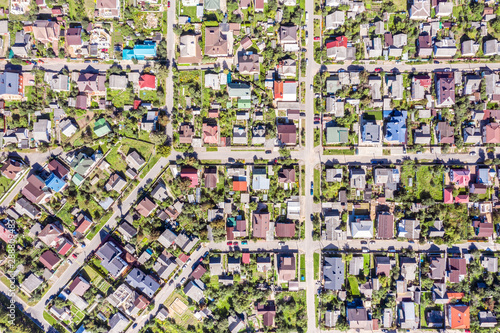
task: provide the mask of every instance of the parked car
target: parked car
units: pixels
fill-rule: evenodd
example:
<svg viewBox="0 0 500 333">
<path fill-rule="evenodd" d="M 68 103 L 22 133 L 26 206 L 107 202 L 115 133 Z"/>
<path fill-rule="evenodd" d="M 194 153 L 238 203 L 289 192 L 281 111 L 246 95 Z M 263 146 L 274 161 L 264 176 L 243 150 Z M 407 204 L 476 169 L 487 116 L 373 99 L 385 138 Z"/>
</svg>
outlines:
<svg viewBox="0 0 500 333">
<path fill-rule="evenodd" d="M 167 4 L 167 5 L 169 9 L 171 5 L 169 0 Z"/>
<path fill-rule="evenodd" d="M 189 258 L 186 263 L 187 264 L 189 264 L 193 261 L 191 260 L 193 259 Z"/>
<path fill-rule="evenodd" d="M 228 246 L 232 246 L 233 243 L 230 241 L 228 242 L 227 243 Z"/>
<path fill-rule="evenodd" d="M 311 183 L 311 187 L 310 194 L 313 195 L 314 193 L 314 186 L 312 180 Z"/>
<path fill-rule="evenodd" d="M 249 243 L 246 241 L 242 241 L 241 243 L 242 245 L 246 245 Z"/>
<path fill-rule="evenodd" d="M 475 156 L 477 154 L 476 151 L 472 151 L 468 154 L 471 156 Z"/>
<path fill-rule="evenodd" d="M 184 264 L 182 267 L 182 269 L 186 269 L 187 268 L 187 264 Z"/>
<path fill-rule="evenodd" d="M 266 154 L 270 154 L 273 152 L 270 150 L 266 150 L 265 152 Z"/>
<path fill-rule="evenodd" d="M 377 73 L 381 72 L 382 70 L 382 68 L 375 68 L 374 72 L 375 71 Z"/>
<path fill-rule="evenodd" d="M 284 246 L 285 244 L 285 242 L 282 242 L 282 241 L 277 244 L 280 246 Z"/>
<path fill-rule="evenodd" d="M 233 242 L 233 246 L 238 246 L 238 242 Z"/>
<path fill-rule="evenodd" d="M 73 252 L 72 257 L 75 259 L 77 259 L 77 255 L 74 253 Z"/>
<path fill-rule="evenodd" d="M 315 36 L 317 37 L 314 37 L 314 41 L 320 41 L 320 37 L 319 36 Z"/>
<path fill-rule="evenodd" d="M 183 277 L 180 283 L 182 284 L 180 285 L 184 284 L 184 283 L 186 280 L 185 276 L 184 279 Z"/>
</svg>

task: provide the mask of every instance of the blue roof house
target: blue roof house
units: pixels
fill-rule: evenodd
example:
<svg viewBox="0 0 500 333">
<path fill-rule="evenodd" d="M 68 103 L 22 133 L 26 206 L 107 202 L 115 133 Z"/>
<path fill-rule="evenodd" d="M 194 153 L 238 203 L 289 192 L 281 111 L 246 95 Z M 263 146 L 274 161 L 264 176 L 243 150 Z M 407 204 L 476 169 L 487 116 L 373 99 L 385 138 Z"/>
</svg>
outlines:
<svg viewBox="0 0 500 333">
<path fill-rule="evenodd" d="M 66 186 L 66 182 L 61 179 L 58 177 L 53 173 L 52 172 L 46 181 L 45 180 L 45 185 L 49 188 L 54 192 L 59 192 Z"/>
<path fill-rule="evenodd" d="M 388 117 L 386 123 L 386 127 L 385 140 L 390 143 L 406 143 L 406 135 L 407 129 L 406 125 L 407 115 L 407 111 L 398 111 L 396 110 Z"/>
<path fill-rule="evenodd" d="M 151 41 L 146 41 L 142 44 L 135 45 L 133 49 L 125 49 L 123 50 L 123 54 L 122 56 L 123 60 L 133 60 L 131 59 L 143 60 L 146 58 L 155 58 L 156 56 L 156 43 Z"/>
</svg>

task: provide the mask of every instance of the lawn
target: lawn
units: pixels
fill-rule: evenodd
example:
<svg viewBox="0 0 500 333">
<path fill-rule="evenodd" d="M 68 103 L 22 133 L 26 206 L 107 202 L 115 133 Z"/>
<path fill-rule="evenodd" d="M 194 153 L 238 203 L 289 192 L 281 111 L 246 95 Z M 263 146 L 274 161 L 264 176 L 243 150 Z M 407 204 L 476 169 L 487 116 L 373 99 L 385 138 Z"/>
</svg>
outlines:
<svg viewBox="0 0 500 333">
<path fill-rule="evenodd" d="M 287 331 L 305 332 L 307 329 L 306 300 L 306 294 L 305 290 L 301 290 L 298 292 L 285 292 L 279 293 L 276 297 L 277 307 L 283 309 L 283 311 L 277 311 L 276 316 L 276 325 L 274 326 L 284 329 L 289 329 Z M 290 302 L 292 298 L 294 302 Z"/>
<path fill-rule="evenodd" d="M 411 164 L 406 164 L 402 166 L 401 178 L 402 182 L 407 192 L 416 197 L 416 199 L 421 200 L 429 197 L 437 201 L 443 201 L 443 170 L 441 166 L 433 165 L 435 166 L 424 165 L 418 166 Z M 410 186 L 410 177 L 412 180 L 412 186 Z"/>
<path fill-rule="evenodd" d="M 157 92 L 156 90 L 141 90 L 139 93 L 139 97 L 142 101 L 147 102 L 151 102 L 158 101 L 158 97 Z"/>
<path fill-rule="evenodd" d="M 126 155 L 127 155 L 132 151 L 130 150 L 135 150 L 147 161 L 152 153 L 154 148 L 154 144 L 147 142 L 136 140 L 125 138 L 122 140 L 122 144 L 121 151 Z"/>
<path fill-rule="evenodd" d="M 313 255 L 314 261 L 314 279 L 317 280 L 319 279 L 320 260 L 320 254 L 315 252 Z"/>
<path fill-rule="evenodd" d="M 351 277 L 348 277 L 349 285 L 351 291 L 351 295 L 355 296 L 359 296 L 360 295 L 360 291 L 359 290 L 357 278 L 353 276 L 349 276 Z"/>
<path fill-rule="evenodd" d="M 196 14 L 197 6 L 182 6 L 181 4 L 181 8 L 180 12 L 182 16 L 187 16 L 191 18 L 191 22 L 200 22 L 200 20 L 198 19 Z"/>
<path fill-rule="evenodd" d="M 132 105 L 134 100 L 134 95 L 132 94 L 127 90 L 114 90 L 108 89 L 107 92 L 107 96 L 108 100 L 110 100 L 115 107 L 120 108 L 124 106 L 125 105 Z"/>
<path fill-rule="evenodd" d="M 57 217 L 59 217 L 67 228 L 73 231 L 75 227 L 73 224 L 73 219 L 75 218 L 71 215 L 70 211 L 74 208 L 69 205 L 70 204 L 65 204 L 61 210 L 57 213 Z"/>
<path fill-rule="evenodd" d="M 323 151 L 323 155 L 355 155 L 355 151 L 350 149 L 326 149 Z"/>
<path fill-rule="evenodd" d="M 305 263 L 305 254 L 301 254 L 300 257 L 300 281 L 305 282 L 306 280 Z"/>
<path fill-rule="evenodd" d="M 314 131 L 314 147 L 316 147 L 320 145 L 321 143 L 321 129 L 317 128 L 315 128 Z"/>
<path fill-rule="evenodd" d="M 370 270 L 370 254 L 363 254 L 364 262 L 363 268 L 364 276 L 369 276 Z"/>
<path fill-rule="evenodd" d="M 314 202 L 316 202 L 320 200 L 320 188 L 321 184 L 320 179 L 321 179 L 320 170 L 315 168 L 314 171 L 314 194 Z"/>
<path fill-rule="evenodd" d="M 370 119 L 381 120 L 383 119 L 383 115 L 382 111 L 365 111 L 363 114 L 363 118 L 366 119 Z"/>
<path fill-rule="evenodd" d="M 72 321 L 75 327 L 85 318 L 85 313 L 84 313 L 73 305 L 71 305 L 71 313 L 73 317 Z"/>
<path fill-rule="evenodd" d="M 89 265 L 87 265 L 83 267 L 82 270 L 85 275 L 84 277 L 91 282 L 93 282 L 97 279 L 101 279 L 101 277 L 99 273 Z"/>
<path fill-rule="evenodd" d="M 111 166 L 114 170 L 123 172 L 127 169 L 127 165 L 121 154 L 119 153 L 120 145 L 113 147 L 106 157 L 106 160 Z"/>
<path fill-rule="evenodd" d="M 15 180 L 10 180 L 10 179 L 4 176 L 0 176 L 0 192 L 2 196 L 5 192 L 6 194 L 9 188 L 10 188 L 14 181 Z"/>
<path fill-rule="evenodd" d="M 305 167 L 303 164 L 301 167 L 300 165 L 301 174 L 300 172 L 301 176 L 300 184 L 301 190 L 301 195 L 304 196 L 305 196 Z"/>
<path fill-rule="evenodd" d="M 109 210 L 100 220 L 99 223 L 95 225 L 87 235 L 86 237 L 88 240 L 92 240 L 95 235 L 97 234 L 110 218 L 112 215 L 113 214 L 113 210 Z"/>
</svg>

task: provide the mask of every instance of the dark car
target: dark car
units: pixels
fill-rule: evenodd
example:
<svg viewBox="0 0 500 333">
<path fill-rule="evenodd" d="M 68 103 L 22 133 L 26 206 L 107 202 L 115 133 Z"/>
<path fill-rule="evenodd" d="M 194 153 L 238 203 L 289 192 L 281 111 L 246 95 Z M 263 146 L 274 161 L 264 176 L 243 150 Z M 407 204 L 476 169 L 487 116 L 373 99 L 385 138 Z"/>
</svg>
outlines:
<svg viewBox="0 0 500 333">
<path fill-rule="evenodd" d="M 266 149 L 265 154 L 270 154 L 273 152 L 271 150 L 267 150 Z"/>
<path fill-rule="evenodd" d="M 313 195 L 314 191 L 314 186 L 312 180 L 311 183 L 311 193 L 310 191 L 311 195 Z"/>
<path fill-rule="evenodd" d="M 171 6 L 170 1 L 168 1 L 167 6 L 168 4 L 168 8 L 170 8 L 170 4 Z"/>
</svg>

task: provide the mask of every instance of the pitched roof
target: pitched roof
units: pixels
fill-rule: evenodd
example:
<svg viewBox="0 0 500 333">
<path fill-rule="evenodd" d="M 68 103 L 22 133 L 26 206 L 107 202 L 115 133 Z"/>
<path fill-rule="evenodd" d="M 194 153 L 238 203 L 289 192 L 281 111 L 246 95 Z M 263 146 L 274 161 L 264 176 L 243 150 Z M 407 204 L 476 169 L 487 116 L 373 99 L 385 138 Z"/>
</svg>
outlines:
<svg viewBox="0 0 500 333">
<path fill-rule="evenodd" d="M 136 209 L 141 215 L 145 217 L 149 216 L 154 209 L 156 209 L 157 205 L 152 200 L 147 197 L 144 197 L 139 203 L 136 208 Z"/>
<path fill-rule="evenodd" d="M 41 255 L 39 259 L 42 264 L 48 269 L 51 270 L 59 263 L 60 259 L 53 251 L 49 250 L 47 251 L 46 251 Z"/>
<path fill-rule="evenodd" d="M 270 215 L 269 213 L 256 213 L 254 212 L 252 217 L 252 221 L 253 237 L 258 238 L 266 238 L 267 231 L 269 231 Z"/>
<path fill-rule="evenodd" d="M 378 221 L 377 234 L 378 238 L 385 239 L 390 239 L 394 238 L 394 215 L 393 215 L 389 213 L 382 213 L 378 215 Z"/>
<path fill-rule="evenodd" d="M 295 235 L 295 223 L 276 223 L 275 228 L 276 237 L 283 238 L 293 238 Z"/>
<path fill-rule="evenodd" d="M 140 76 L 139 81 L 139 88 L 142 89 L 156 89 L 156 78 L 154 75 L 148 74 L 144 74 Z"/>
<path fill-rule="evenodd" d="M 83 278 L 79 276 L 78 275 L 69 286 L 69 290 L 73 293 L 81 297 L 90 288 L 90 284 Z"/>
<path fill-rule="evenodd" d="M 451 329 L 470 329 L 470 313 L 469 306 L 465 305 L 451 305 L 449 310 L 450 316 L 449 320 Z"/>
<path fill-rule="evenodd" d="M 341 290 L 344 283 L 345 275 L 344 271 L 345 269 L 345 265 L 341 258 L 335 257 L 326 257 L 324 260 L 323 273 L 325 289 L 332 290 Z"/>
</svg>

